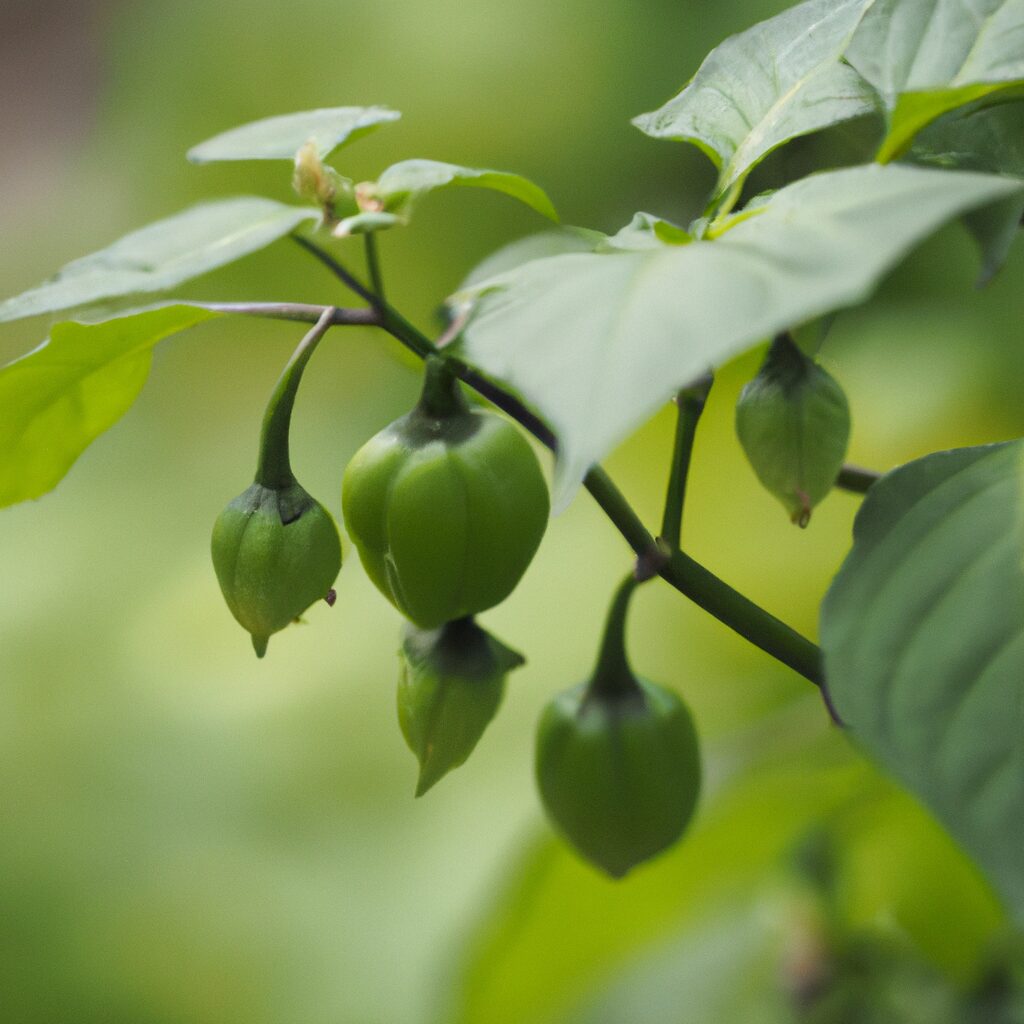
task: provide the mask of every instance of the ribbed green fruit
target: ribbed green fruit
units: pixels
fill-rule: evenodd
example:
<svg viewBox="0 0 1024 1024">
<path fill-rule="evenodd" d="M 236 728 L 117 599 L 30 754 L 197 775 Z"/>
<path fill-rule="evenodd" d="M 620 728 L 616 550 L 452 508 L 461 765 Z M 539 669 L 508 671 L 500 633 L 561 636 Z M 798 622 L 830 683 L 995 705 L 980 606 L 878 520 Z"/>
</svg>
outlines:
<svg viewBox="0 0 1024 1024">
<path fill-rule="evenodd" d="M 515 588 L 539 546 L 549 515 L 548 491 L 535 453 L 517 428 L 496 414 L 469 409 L 453 379 L 431 381 L 430 375 L 418 408 L 382 430 L 357 452 L 344 473 L 342 499 L 345 524 L 370 579 L 407 618 L 425 630 L 484 611 L 503 601 Z"/>
<path fill-rule="evenodd" d="M 850 432 L 850 414 L 846 396 L 834 378 L 807 356 L 785 334 L 776 339 L 756 377 L 744 387 L 736 407 L 736 426 L 738 437 L 750 463 L 762 484 L 784 504 L 793 522 L 806 527 L 812 510 L 833 488 L 846 456 Z"/>
<path fill-rule="evenodd" d="M 286 627 L 316 601 L 326 597 L 340 570 L 342 558 L 338 530 L 330 514 L 297 483 L 283 489 L 269 488 L 255 483 L 225 507 L 214 525 L 211 547 L 214 566 L 227 605 L 238 622 L 251 633 L 254 648 L 260 657 L 264 655 L 270 635 Z"/>
<path fill-rule="evenodd" d="M 401 666 L 397 697 L 399 723 L 405 739 L 421 765 L 415 796 L 421 796 L 449 771 L 465 762 L 500 706 L 508 672 L 524 663 L 524 659 L 467 618 L 449 623 L 436 630 L 422 630 L 410 624 L 406 625 L 400 652 Z"/>
<path fill-rule="evenodd" d="M 536 747 L 536 777 L 546 811 L 557 827 L 582 856 L 617 878 L 672 845 L 683 833 L 694 812 L 700 788 L 701 774 L 698 739 L 690 714 L 678 695 L 646 680 L 635 679 L 617 694 L 599 693 L 588 683 L 559 694 L 546 708 L 539 723 Z"/>
</svg>

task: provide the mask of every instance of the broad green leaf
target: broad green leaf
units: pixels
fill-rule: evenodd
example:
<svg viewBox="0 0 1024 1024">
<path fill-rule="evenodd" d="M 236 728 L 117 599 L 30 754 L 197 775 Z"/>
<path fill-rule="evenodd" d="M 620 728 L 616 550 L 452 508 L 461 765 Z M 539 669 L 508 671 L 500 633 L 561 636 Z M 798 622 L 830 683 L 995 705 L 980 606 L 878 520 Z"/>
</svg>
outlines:
<svg viewBox="0 0 1024 1024">
<path fill-rule="evenodd" d="M 1024 922 L 1024 646 L 1024 442 L 1013 442 L 933 454 L 892 472 L 870 490 L 855 523 L 853 547 L 822 605 L 821 634 L 829 693 L 855 741 L 924 802 L 987 873 L 1019 925 Z"/>
<path fill-rule="evenodd" d="M 620 250 L 626 251 L 654 249 L 660 248 L 662 243 L 676 245 L 686 244 L 693 240 L 687 231 L 664 219 L 645 212 L 637 212 L 630 223 L 602 242 L 596 247 L 597 251 Z"/>
<path fill-rule="evenodd" d="M 917 137 L 908 155 L 911 161 L 929 165 L 1004 174 L 1024 179 L 1024 103 L 1015 102 L 989 106 L 969 106 L 950 112 L 924 129 Z M 1024 210 L 1024 195 L 1016 195 L 963 215 L 964 224 L 980 246 L 982 257 L 982 269 L 979 285 L 987 283 L 1003 265 L 1018 234 Z"/>
<path fill-rule="evenodd" d="M 720 171 L 715 194 L 721 195 L 738 182 L 771 151 L 789 140 L 876 110 L 873 94 L 858 74 L 840 60 L 868 0 L 809 0 L 722 43 L 706 59 L 685 89 L 660 109 L 636 118 L 633 123 L 651 137 L 694 142 L 712 159 Z"/>
<path fill-rule="evenodd" d="M 401 116 L 399 112 L 381 106 L 328 108 L 269 117 L 231 129 L 193 147 L 187 154 L 189 161 L 199 164 L 218 161 L 282 159 L 293 160 L 298 150 L 308 142 L 313 141 L 319 158 L 324 158 L 337 147 L 360 138 L 384 124 L 395 121 Z"/>
<path fill-rule="evenodd" d="M 470 273 L 463 282 L 462 289 L 468 289 L 488 279 L 510 271 L 534 260 L 576 252 L 592 252 L 608 238 L 603 233 L 588 229 L 565 226 L 536 234 L 525 236 L 502 247 L 482 260 Z"/>
<path fill-rule="evenodd" d="M 444 1021 L 449 1024 L 563 1024 L 569 1011 L 597 988 L 604 986 L 611 971 L 631 961 L 652 943 L 701 920 L 719 908 L 723 899 L 745 898 L 790 849 L 812 821 L 843 804 L 864 785 L 868 773 L 860 763 L 835 764 L 831 754 L 815 749 L 827 762 L 809 770 L 806 762 L 761 770 L 736 785 L 700 814 L 694 828 L 677 847 L 624 882 L 611 882 L 581 862 L 562 845 L 550 840 L 535 844 L 526 854 L 511 884 L 466 943 L 466 964 Z"/>
<path fill-rule="evenodd" d="M 555 506 L 564 509 L 586 472 L 686 383 L 758 341 L 814 317 L 864 300 L 881 276 L 925 236 L 968 209 L 1017 194 L 1023 186 L 1002 177 L 892 165 L 873 165 L 817 175 L 784 188 L 717 240 L 618 254 L 575 253 L 536 260 L 478 286 L 461 300 L 476 307 L 459 345 L 465 359 L 515 389 L 550 425 L 560 440 L 555 485 Z"/>
<path fill-rule="evenodd" d="M 975 101 L 998 98 L 999 94 L 1024 87 L 1024 0 L 874 0 L 862 19 L 844 57 L 877 90 L 889 111 L 889 130 L 877 157 L 883 163 L 906 151 L 916 133 L 945 112 Z"/>
<path fill-rule="evenodd" d="M 105 249 L 71 262 L 49 281 L 0 304 L 0 322 L 89 305 L 107 299 L 167 290 L 269 245 L 304 221 L 319 218 L 320 211 L 255 197 L 240 197 L 200 204 L 129 234 Z"/>
<path fill-rule="evenodd" d="M 96 324 L 60 323 L 53 328 L 50 338 L 34 351 L 0 369 L 0 407 L 5 411 L 0 420 L 0 507 L 41 496 L 56 485 L 87 446 L 126 412 L 144 385 L 150 367 L 152 346 L 167 336 L 219 315 L 211 311 L 188 305 L 172 305 Z"/>
<path fill-rule="evenodd" d="M 398 214 L 407 220 L 413 207 L 424 195 L 442 188 L 457 186 L 484 188 L 504 193 L 526 204 L 542 215 L 557 222 L 558 216 L 550 200 L 542 189 L 524 177 L 512 173 L 482 169 L 473 169 L 430 160 L 415 159 L 399 162 L 385 170 L 377 181 L 364 183 L 357 187 L 357 195 L 364 210 L 379 210 Z"/>
</svg>

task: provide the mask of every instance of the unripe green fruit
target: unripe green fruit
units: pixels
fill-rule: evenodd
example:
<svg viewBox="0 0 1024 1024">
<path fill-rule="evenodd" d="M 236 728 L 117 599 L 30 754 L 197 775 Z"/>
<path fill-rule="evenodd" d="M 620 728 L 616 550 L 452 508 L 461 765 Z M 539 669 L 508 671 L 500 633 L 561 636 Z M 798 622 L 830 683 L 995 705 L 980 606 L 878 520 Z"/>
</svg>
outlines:
<svg viewBox="0 0 1024 1024">
<path fill-rule="evenodd" d="M 793 522 L 806 527 L 812 510 L 833 488 L 846 456 L 850 430 L 850 412 L 844 392 L 834 378 L 801 351 L 789 337 L 784 334 L 775 340 L 757 376 L 744 387 L 736 407 L 736 430 L 742 446 L 761 483 L 784 504 Z"/>
<path fill-rule="evenodd" d="M 447 772 L 465 762 L 500 706 L 507 673 L 525 662 L 522 656 L 506 647 L 469 619 L 462 619 L 428 631 L 406 624 L 400 653 L 401 667 L 397 696 L 399 724 L 407 743 L 421 764 L 416 796 L 421 796 Z"/>
<path fill-rule="evenodd" d="M 423 398 L 417 408 L 381 431 L 357 452 L 344 473 L 342 500 L 345 523 L 371 581 L 409 619 L 425 630 L 481 612 L 503 601 L 517 585 L 538 547 L 549 516 L 549 496 L 537 458 L 528 442 L 514 426 L 496 414 L 468 409 L 455 381 L 435 366 L 429 370 Z"/>
<path fill-rule="evenodd" d="M 341 568 L 341 549 L 338 530 L 330 514 L 297 483 L 279 490 L 255 483 L 223 509 L 214 526 L 211 547 L 214 566 L 227 605 L 238 622 L 252 634 L 253 647 L 261 658 L 265 654 L 269 636 L 287 626 L 316 601 L 326 597 Z"/>
<path fill-rule="evenodd" d="M 679 696 L 649 681 L 632 678 L 616 693 L 599 691 L 587 683 L 558 695 L 547 707 L 539 723 L 536 748 L 536 777 L 547 814 L 580 854 L 616 878 L 670 846 L 682 835 L 695 810 L 701 779 L 698 739 L 689 713 Z"/>
</svg>

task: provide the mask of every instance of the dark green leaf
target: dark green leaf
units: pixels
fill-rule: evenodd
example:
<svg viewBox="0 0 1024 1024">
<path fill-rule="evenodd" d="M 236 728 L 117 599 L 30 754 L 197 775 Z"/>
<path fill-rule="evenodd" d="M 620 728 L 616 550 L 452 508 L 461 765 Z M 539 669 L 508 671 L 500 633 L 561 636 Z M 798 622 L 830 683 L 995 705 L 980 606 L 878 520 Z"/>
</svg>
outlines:
<svg viewBox="0 0 1024 1024">
<path fill-rule="evenodd" d="M 4 453 L 0 468 L 0 507 L 40 496 L 55 487 L 85 448 L 124 414 L 140 392 L 148 374 L 154 344 L 166 337 L 219 314 L 187 305 L 172 305 L 91 325 L 69 322 L 56 325 L 47 341 L 32 352 L 0 369 L 0 407 L 5 411 L 0 421 L 0 449 Z"/>
<path fill-rule="evenodd" d="M 908 148 L 917 132 L 948 110 L 1024 87 L 1024 0 L 876 0 L 866 12 L 844 56 L 879 93 L 889 111 L 889 131 L 877 157 L 884 162 L 898 156 Z"/>
<path fill-rule="evenodd" d="M 220 161 L 282 159 L 292 160 L 299 149 L 309 141 L 314 143 L 319 157 L 324 158 L 332 151 L 342 145 L 360 138 L 384 124 L 398 120 L 400 113 L 381 106 L 327 108 L 265 118 L 224 132 L 192 148 L 187 154 L 190 161 L 197 163 Z"/>
<path fill-rule="evenodd" d="M 633 123 L 651 137 L 694 142 L 714 161 L 720 172 L 715 194 L 720 195 L 737 183 L 772 150 L 794 138 L 874 111 L 874 95 L 857 73 L 839 60 L 866 5 L 866 0 L 809 0 L 722 43 L 705 60 L 687 87 L 659 110 L 637 117 Z"/>
<path fill-rule="evenodd" d="M 616 254 L 575 253 L 536 260 L 479 285 L 461 300 L 477 308 L 460 342 L 463 356 L 490 375 L 511 386 L 545 418 L 560 439 L 554 503 L 563 508 L 590 466 L 601 459 L 683 385 L 757 341 L 806 320 L 865 299 L 881 276 L 923 237 L 965 210 L 1017 194 L 1021 186 L 1000 177 L 906 167 L 873 165 L 816 175 L 781 190 L 715 241 Z"/>
<path fill-rule="evenodd" d="M 871 489 L 856 520 L 853 546 L 822 607 L 821 633 L 829 693 L 852 735 L 865 750 L 923 800 L 986 871 L 1019 924 L 1024 921 L 1024 724 L 1022 698 L 1024 675 L 1024 485 L 1021 441 L 928 455 L 888 475 Z"/>
<path fill-rule="evenodd" d="M 292 231 L 299 223 L 320 217 L 319 211 L 255 197 L 238 197 L 199 205 L 130 233 L 105 249 L 67 264 L 53 279 L 0 304 L 0 322 L 89 305 L 106 299 L 167 290 L 260 249 Z"/>
<path fill-rule="evenodd" d="M 922 164 L 1011 175 L 1024 179 L 1024 103 L 1015 102 L 991 106 L 968 106 L 949 113 L 924 129 L 917 137 L 908 158 Z M 1016 195 L 964 215 L 963 222 L 979 245 L 982 256 L 982 268 L 979 285 L 987 283 L 1003 265 L 1016 238 L 1024 211 L 1024 195 Z"/>
</svg>

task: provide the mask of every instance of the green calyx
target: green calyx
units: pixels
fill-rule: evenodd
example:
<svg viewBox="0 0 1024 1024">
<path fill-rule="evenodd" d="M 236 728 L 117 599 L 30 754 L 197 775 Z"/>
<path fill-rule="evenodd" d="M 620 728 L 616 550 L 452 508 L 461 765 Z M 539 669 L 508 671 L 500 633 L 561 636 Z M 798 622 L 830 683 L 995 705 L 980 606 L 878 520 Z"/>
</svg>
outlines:
<svg viewBox="0 0 1024 1024">
<path fill-rule="evenodd" d="M 833 488 L 846 456 L 850 432 L 850 414 L 846 396 L 834 378 L 802 352 L 787 333 L 776 338 L 757 376 L 744 387 L 736 407 L 736 430 L 743 449 L 762 484 L 783 503 L 795 524 L 806 527 L 813 509 Z"/>
<path fill-rule="evenodd" d="M 415 796 L 420 797 L 448 772 L 466 761 L 500 706 L 507 674 L 524 663 L 524 659 L 481 628 L 470 618 L 447 623 L 438 629 L 423 630 L 411 625 L 406 626 L 400 651 L 401 667 L 397 695 L 398 716 L 402 734 L 421 765 Z"/>
<path fill-rule="evenodd" d="M 624 637 L 625 614 L 635 581 L 626 580 L 613 603 L 598 664 L 590 680 L 553 698 L 543 713 L 537 731 L 535 766 L 537 782 L 548 817 L 581 855 L 616 879 L 670 846 L 682 835 L 694 812 L 700 788 L 701 770 L 698 739 L 690 713 L 678 695 L 631 673 L 625 654 Z"/>
<path fill-rule="evenodd" d="M 337 528 L 329 512 L 297 483 L 291 469 L 289 449 L 289 427 L 295 396 L 303 371 L 318 342 L 331 324 L 334 309 L 328 309 L 299 345 L 277 383 L 264 417 L 255 482 L 224 509 L 214 524 L 211 547 L 214 568 L 227 605 L 238 622 L 250 632 L 257 655 L 263 658 L 271 634 L 285 628 L 316 601 L 327 597 L 342 565 L 341 544 Z"/>
<path fill-rule="evenodd" d="M 272 489 L 255 482 L 224 509 L 214 525 L 211 547 L 214 567 L 227 605 L 238 622 L 251 633 L 257 656 L 264 656 L 270 635 L 288 626 L 317 600 L 326 598 L 340 570 L 342 560 L 339 533 L 329 512 L 296 483 L 284 489 Z"/>
<path fill-rule="evenodd" d="M 431 358 L 418 407 L 380 432 L 357 452 L 344 473 L 342 499 L 345 522 L 369 577 L 383 594 L 413 623 L 426 630 L 485 611 L 503 601 L 515 588 L 539 546 L 549 515 L 548 491 L 535 453 L 517 428 L 498 415 L 468 407 L 458 383 L 443 360 Z"/>
</svg>

